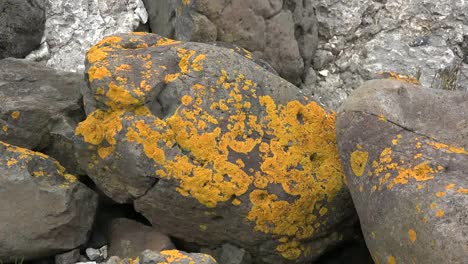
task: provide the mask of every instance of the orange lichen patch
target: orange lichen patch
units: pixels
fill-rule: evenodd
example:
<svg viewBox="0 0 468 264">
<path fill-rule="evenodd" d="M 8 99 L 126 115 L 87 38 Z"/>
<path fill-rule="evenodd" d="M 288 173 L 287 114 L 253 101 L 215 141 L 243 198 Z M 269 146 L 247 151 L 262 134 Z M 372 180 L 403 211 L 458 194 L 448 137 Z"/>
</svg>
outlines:
<svg viewBox="0 0 468 264">
<path fill-rule="evenodd" d="M 191 2 L 191 0 L 182 0 L 183 5 L 189 5 Z"/>
<path fill-rule="evenodd" d="M 115 67 L 115 70 L 118 71 L 129 71 L 133 68 L 130 65 L 126 64 L 122 64 L 119 66 Z"/>
<path fill-rule="evenodd" d="M 193 70 L 196 71 L 202 71 L 203 69 L 201 62 L 206 58 L 206 55 L 202 54 L 200 54 L 192 61 L 192 65 L 191 65 Z"/>
<path fill-rule="evenodd" d="M 423 212 L 422 211 L 419 204 L 417 204 L 416 207 L 415 206 L 417 212 L 419 213 Z"/>
<path fill-rule="evenodd" d="M 186 106 L 190 104 L 193 100 L 193 98 L 192 97 L 188 95 L 184 95 L 181 100 L 182 104 Z"/>
<path fill-rule="evenodd" d="M 90 82 L 95 81 L 93 80 L 98 80 L 102 79 L 106 77 L 110 77 L 111 76 L 111 72 L 105 67 L 102 66 L 102 67 L 91 66 L 88 70 L 88 77 Z"/>
<path fill-rule="evenodd" d="M 104 50 L 97 47 L 99 46 L 93 46 L 88 52 L 86 56 L 86 58 L 89 63 L 95 63 L 107 59 L 108 53 Z"/>
<path fill-rule="evenodd" d="M 448 153 L 463 154 L 468 155 L 468 151 L 461 147 L 458 147 L 441 143 L 433 141 L 428 142 L 426 143 L 436 149 L 441 150 Z"/>
<path fill-rule="evenodd" d="M 437 191 L 436 196 L 440 198 L 441 197 L 445 196 L 446 194 L 446 192 L 440 191 L 442 192 L 438 192 Z"/>
<path fill-rule="evenodd" d="M 410 241 L 414 243 L 415 242 L 417 238 L 417 234 L 415 230 L 411 229 L 409 229 L 408 234 Z"/>
<path fill-rule="evenodd" d="M 393 181 L 394 184 L 407 184 L 409 179 L 413 179 L 417 181 L 426 181 L 434 178 L 434 174 L 436 171 L 427 163 L 429 162 L 424 162 L 419 164 L 412 168 L 402 168 L 398 169 L 398 175 Z M 393 184 L 390 184 L 390 189 Z"/>
<path fill-rule="evenodd" d="M 178 41 L 167 38 L 162 37 L 162 38 L 159 39 L 156 43 L 157 46 L 162 46 L 173 45 L 181 43 L 182 42 Z"/>
<path fill-rule="evenodd" d="M 7 166 L 9 167 L 19 162 L 15 159 L 14 158 L 10 158 L 7 162 Z"/>
<path fill-rule="evenodd" d="M 445 190 L 449 190 L 453 189 L 456 185 L 452 183 L 450 184 L 449 184 L 445 186 Z"/>
<path fill-rule="evenodd" d="M 351 160 L 351 167 L 353 171 L 353 172 L 357 177 L 362 176 L 365 170 L 369 154 L 368 152 L 356 150 L 351 155 L 350 162 Z"/>
<path fill-rule="evenodd" d="M 177 49 L 177 53 L 180 59 L 179 63 L 179 67 L 182 74 L 184 74 L 188 73 L 189 69 L 189 61 L 192 56 L 195 55 L 196 52 L 193 50 L 187 50 L 182 48 L 178 48 L 180 49 Z"/>
<path fill-rule="evenodd" d="M 110 145 L 116 145 L 115 135 L 122 129 L 121 118 L 122 112 L 105 112 L 101 110 L 97 110 L 88 116 L 86 120 L 78 124 L 74 134 L 78 135 L 83 136 L 85 142 L 89 143 L 93 145 L 101 145 L 104 140 Z"/>
<path fill-rule="evenodd" d="M 396 260 L 394 256 L 389 256 L 387 260 L 388 262 L 388 264 L 396 264 Z"/>
<path fill-rule="evenodd" d="M 418 159 L 422 157 L 424 155 L 421 153 L 417 153 L 414 157 L 414 159 Z"/>
<path fill-rule="evenodd" d="M 19 111 L 15 111 L 11 113 L 11 117 L 14 119 L 18 119 L 20 116 L 20 112 Z"/>
<path fill-rule="evenodd" d="M 173 82 L 178 79 L 178 78 L 180 75 L 180 73 L 175 73 L 173 74 L 169 74 L 165 75 L 164 81 L 166 84 L 169 83 Z"/>
<path fill-rule="evenodd" d="M 378 117 L 380 121 L 382 121 L 386 122 L 387 120 L 384 116 L 383 114 L 380 114 Z"/>
<path fill-rule="evenodd" d="M 403 74 L 399 74 L 395 72 L 379 72 L 379 74 L 384 75 L 388 75 L 388 78 L 405 82 L 415 84 L 420 84 L 419 80 L 412 76 L 405 75 Z"/>
<path fill-rule="evenodd" d="M 94 47 L 101 47 L 105 45 L 103 44 L 110 44 L 110 46 L 119 46 L 114 44 L 119 44 L 122 40 L 122 38 L 117 36 L 110 36 L 108 37 L 107 37 L 98 42 Z"/>
<path fill-rule="evenodd" d="M 107 91 L 106 96 L 109 100 L 105 103 L 114 110 L 121 109 L 125 109 L 129 107 L 130 106 L 135 106 L 141 104 L 139 100 L 133 97 L 130 92 L 120 85 L 116 85 L 114 82 L 110 82 L 109 86 L 109 90 Z"/>
<path fill-rule="evenodd" d="M 461 188 L 461 187 L 455 192 L 463 194 L 468 194 L 468 189 L 464 188 Z"/>
<path fill-rule="evenodd" d="M 6 133 L 8 132 L 8 126 L 4 125 L 3 127 L 2 125 L 2 131 Z"/>
<path fill-rule="evenodd" d="M 430 209 L 434 209 L 435 208 L 437 204 L 435 203 L 431 203 L 430 205 Z"/>
<path fill-rule="evenodd" d="M 439 209 L 436 213 L 436 216 L 440 218 L 443 217 L 444 217 L 445 213 L 443 210 Z"/>
</svg>

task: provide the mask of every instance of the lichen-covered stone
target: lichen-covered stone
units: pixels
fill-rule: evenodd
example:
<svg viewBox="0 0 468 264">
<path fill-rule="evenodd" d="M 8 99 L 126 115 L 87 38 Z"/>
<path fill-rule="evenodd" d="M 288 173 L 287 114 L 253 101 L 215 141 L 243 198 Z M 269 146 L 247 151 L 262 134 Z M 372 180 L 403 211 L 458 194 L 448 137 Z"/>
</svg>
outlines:
<svg viewBox="0 0 468 264">
<path fill-rule="evenodd" d="M 317 257 L 328 247 L 346 236 L 335 227 L 352 214 L 349 197 L 345 187 L 335 139 L 335 116 L 302 95 L 299 89 L 251 61 L 249 52 L 242 56 L 233 50 L 197 43 L 175 41 L 152 34 L 133 33 L 108 37 L 92 48 L 87 55 L 87 74 L 91 96 L 87 97 L 96 108 L 76 129 L 79 162 L 101 189 L 116 201 L 123 202 L 133 201 L 137 209 L 164 233 L 190 241 L 212 246 L 221 245 L 227 240 L 251 252 L 257 263 L 300 263 Z"/>
<path fill-rule="evenodd" d="M 41 153 L 0 142 L 0 260 L 8 263 L 21 258 L 25 260 L 36 259 L 50 256 L 79 247 L 86 242 L 93 222 L 97 204 L 97 195 L 78 181 L 75 176 L 66 173 L 64 168 L 55 160 Z"/>
<path fill-rule="evenodd" d="M 80 89 L 87 87 L 82 75 L 78 74 L 61 72 L 30 61 L 9 58 L 0 61 L 0 141 L 30 149 L 43 150 L 47 154 L 55 158 L 72 173 L 77 173 L 72 140 L 77 123 L 86 117 L 82 108 Z"/>
<path fill-rule="evenodd" d="M 141 264 L 188 264 L 186 263 L 193 264 L 217 264 L 216 260 L 212 257 L 208 255 L 204 254 L 196 253 L 187 253 L 182 251 L 176 250 L 167 250 L 159 252 L 152 251 L 148 250 L 145 250 L 140 257 L 135 260 L 129 262 L 133 263 L 137 262 Z"/>
<path fill-rule="evenodd" d="M 466 208 L 468 207 L 468 124 L 465 119 L 468 114 L 468 94 L 463 92 L 451 92 L 424 88 L 410 83 L 393 80 L 375 80 L 367 83 L 353 93 L 337 115 L 337 133 L 340 154 L 351 192 L 361 223 L 367 245 L 376 263 L 464 263 L 468 257 L 468 216 Z"/>
</svg>

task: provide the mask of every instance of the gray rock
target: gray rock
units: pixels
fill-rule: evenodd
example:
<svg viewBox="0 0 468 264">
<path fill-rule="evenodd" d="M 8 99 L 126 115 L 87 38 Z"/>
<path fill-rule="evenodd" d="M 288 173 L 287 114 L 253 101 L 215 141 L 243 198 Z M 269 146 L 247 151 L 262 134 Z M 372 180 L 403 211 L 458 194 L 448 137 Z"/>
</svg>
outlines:
<svg viewBox="0 0 468 264">
<path fill-rule="evenodd" d="M 122 262 L 122 260 L 117 256 L 112 256 L 104 263 L 109 264 L 121 264 Z"/>
<path fill-rule="evenodd" d="M 132 32 L 142 23 L 147 23 L 147 13 L 142 0 L 130 0 L 126 1 L 118 0 L 76 0 L 72 1 L 66 0 L 46 0 L 45 44 L 48 48 L 49 54 L 45 56 L 43 47 L 28 58 L 35 59 L 45 59 L 48 66 L 59 70 L 83 73 L 84 67 L 85 54 L 87 50 L 105 36 L 117 33 Z"/>
<path fill-rule="evenodd" d="M 73 264 L 77 263 L 80 257 L 80 250 L 78 249 L 73 249 L 73 250 L 63 253 L 59 254 L 55 256 L 55 264 Z"/>
<path fill-rule="evenodd" d="M 169 237 L 163 234 L 156 229 L 152 227 L 144 225 L 135 221 L 123 218 L 119 218 L 112 221 L 110 225 L 107 237 L 108 237 L 110 246 L 109 251 L 110 255 L 114 256 L 118 256 L 122 258 L 128 258 L 138 256 L 143 251 L 147 249 L 157 252 L 165 250 L 174 249 L 175 248 Z"/>
<path fill-rule="evenodd" d="M 87 240 L 95 215 L 97 204 L 97 195 L 84 185 L 77 181 L 76 177 L 66 173 L 64 168 L 55 160 L 43 154 L 0 142 L 0 187 L 0 238 L 0 259 L 6 262 L 14 261 L 16 256 L 21 256 L 25 260 L 38 259 L 74 249 L 84 244 Z"/>
<path fill-rule="evenodd" d="M 99 262 L 101 262 L 107 259 L 107 246 L 104 246 L 98 249 L 90 248 L 88 248 L 86 250 L 86 254 L 89 260 Z"/>
<path fill-rule="evenodd" d="M 176 42 L 151 34 L 122 34 L 105 39 L 88 53 L 87 74 L 91 96 L 97 108 L 76 129 L 76 146 L 80 165 L 107 195 L 120 203 L 133 202 L 136 209 L 165 234 L 212 247 L 218 247 L 228 241 L 249 251 L 257 263 L 299 263 L 316 258 L 332 245 L 347 237 L 347 232 L 335 227 L 349 219 L 353 212 L 345 185 L 335 142 L 334 116 L 304 96 L 298 88 L 254 63 L 248 53 L 244 56 L 231 50 L 194 42 Z"/>
<path fill-rule="evenodd" d="M 172 1 L 162 0 L 143 0 L 145 6 L 148 14 L 150 28 L 152 33 L 155 33 L 161 36 L 170 38 L 174 37 L 175 30 L 173 25 L 175 16 L 175 10 Z"/>
<path fill-rule="evenodd" d="M 230 244 L 226 244 L 222 245 L 221 250 L 219 261 L 220 263 L 229 264 L 251 264 L 252 262 L 250 254 L 245 250 Z"/>
<path fill-rule="evenodd" d="M 337 116 L 337 135 L 341 159 L 343 163 L 352 197 L 358 213 L 366 243 L 376 263 L 404 263 L 410 260 L 416 263 L 465 263 L 468 256 L 468 225 L 467 227 L 468 213 L 463 209 L 468 207 L 467 191 L 468 179 L 466 175 L 468 168 L 468 93 L 424 88 L 413 84 L 391 80 L 378 80 L 368 82 L 354 92 L 342 107 Z"/>
<path fill-rule="evenodd" d="M 176 39 L 186 41 L 205 42 L 220 41 L 237 45 L 249 50 L 272 65 L 275 70 L 284 78 L 298 85 L 302 82 L 306 70 L 310 67 L 318 42 L 317 34 L 318 30 L 317 23 L 313 8 L 313 1 L 309 0 L 304 1 L 300 0 L 261 0 L 257 1 L 243 0 L 229 2 L 222 0 L 199 0 L 187 1 L 179 0 L 175 1 L 159 0 L 147 4 L 150 8 L 150 20 L 160 22 L 154 28 L 154 32 L 170 38 L 173 31 Z M 158 16 L 158 8 L 166 12 L 165 16 Z M 175 17 L 168 16 L 168 14 L 175 13 Z"/>
<path fill-rule="evenodd" d="M 23 58 L 33 50 L 39 47 L 43 34 L 45 26 L 45 11 L 44 0 L 34 0 L 30 1 L 26 0 L 1 0 L 0 5 L 0 59 L 10 57 Z"/>
<path fill-rule="evenodd" d="M 74 130 L 78 122 L 86 118 L 82 109 L 80 90 L 87 86 L 81 74 L 59 72 L 55 70 L 30 61 L 14 59 L 5 59 L 0 61 L 0 140 L 15 145 L 30 149 L 42 150 L 62 163 L 71 173 L 77 173 L 77 165 L 74 155 L 74 148 L 71 140 L 74 135 Z"/>
<path fill-rule="evenodd" d="M 187 263 L 200 264 L 218 264 L 211 256 L 199 253 L 187 253 L 182 251 L 174 250 L 168 250 L 160 252 L 155 252 L 150 250 L 146 250 L 142 252 L 139 258 L 140 260 L 140 264 L 165 264 L 163 263 L 172 264 L 183 264 Z"/>
<path fill-rule="evenodd" d="M 313 93 L 327 106 L 335 109 L 345 100 L 352 90 L 358 87 L 366 80 L 375 79 L 379 72 L 387 73 L 391 72 L 414 77 L 425 87 L 453 90 L 468 90 L 468 65 L 462 62 L 464 55 L 463 48 L 464 36 L 468 35 L 468 17 L 466 11 L 468 7 L 466 2 L 462 0 L 448 1 L 419 0 L 399 1 L 380 1 L 360 0 L 344 1 L 320 0 L 313 3 L 317 11 L 320 41 L 319 50 L 314 59 L 314 68 L 319 69 L 327 68 L 331 74 L 314 84 L 303 87 L 306 93 Z M 333 54 L 332 63 L 323 63 L 330 61 L 329 53 Z M 324 52 L 328 52 L 325 60 Z"/>
</svg>

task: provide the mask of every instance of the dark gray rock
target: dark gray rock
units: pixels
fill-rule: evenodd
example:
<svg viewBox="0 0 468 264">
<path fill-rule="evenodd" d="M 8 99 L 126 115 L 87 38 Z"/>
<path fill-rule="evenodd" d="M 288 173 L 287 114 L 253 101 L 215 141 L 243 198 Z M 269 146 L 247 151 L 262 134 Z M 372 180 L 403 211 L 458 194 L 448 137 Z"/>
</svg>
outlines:
<svg viewBox="0 0 468 264">
<path fill-rule="evenodd" d="M 416 263 L 464 263 L 468 256 L 468 214 L 465 209 L 468 205 L 467 193 L 468 179 L 465 175 L 468 171 L 468 93 L 423 88 L 413 84 L 392 80 L 378 80 L 368 82 L 354 92 L 342 107 L 337 116 L 337 136 L 341 157 L 354 203 L 358 213 L 366 243 L 376 263 L 404 263 L 410 260 Z"/>
<path fill-rule="evenodd" d="M 10 57 L 23 58 L 40 45 L 43 36 L 45 25 L 45 0 L 2 0 L 0 3 L 0 59 Z"/>
<path fill-rule="evenodd" d="M 28 260 L 50 256 L 79 247 L 86 242 L 93 222 L 97 204 L 97 195 L 84 185 L 77 181 L 76 177 L 66 173 L 64 168 L 55 160 L 43 154 L 0 142 L 0 260 L 7 262 L 13 261 L 18 257 Z"/>
<path fill-rule="evenodd" d="M 63 253 L 59 254 L 55 256 L 55 264 L 74 264 L 78 262 L 80 257 L 80 250 L 78 249 L 73 249 L 73 250 Z"/>
<path fill-rule="evenodd" d="M 70 172 L 77 173 L 77 165 L 75 160 L 72 139 L 77 123 L 85 118 L 82 106 L 80 90 L 87 86 L 82 74 L 60 72 L 36 63 L 25 60 L 11 59 L 0 60 L 0 140 L 15 145 L 30 149 L 41 150 L 60 161 Z"/>
<path fill-rule="evenodd" d="M 194 242 L 211 247 L 219 247 L 227 241 L 249 251 L 256 263 L 302 263 L 318 257 L 329 247 L 348 237 L 341 223 L 350 219 L 354 212 L 345 186 L 335 141 L 334 116 L 303 95 L 299 89 L 253 62 L 249 53 L 243 55 L 231 50 L 199 43 L 174 41 L 151 34 L 121 34 L 104 39 L 88 52 L 87 71 L 91 103 L 97 108 L 76 129 L 76 146 L 80 165 L 108 196 L 121 203 L 134 203 L 136 209 L 164 233 L 188 242 Z"/>
</svg>

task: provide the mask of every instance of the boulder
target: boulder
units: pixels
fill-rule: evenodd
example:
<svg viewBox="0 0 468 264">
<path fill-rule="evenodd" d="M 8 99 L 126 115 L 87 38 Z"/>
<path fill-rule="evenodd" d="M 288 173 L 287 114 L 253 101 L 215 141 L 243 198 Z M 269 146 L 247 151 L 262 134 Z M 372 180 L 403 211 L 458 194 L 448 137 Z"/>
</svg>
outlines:
<svg viewBox="0 0 468 264">
<path fill-rule="evenodd" d="M 87 50 L 93 45 L 105 36 L 117 33 L 131 32 L 137 29 L 140 23 L 147 23 L 147 14 L 142 0 L 130 0 L 126 1 L 118 0 L 46 0 L 46 16 L 44 40 L 40 49 L 27 56 L 29 59 L 47 62 L 47 66 L 64 71 L 77 72 L 82 73 L 84 69 L 84 57 Z"/>
<path fill-rule="evenodd" d="M 339 160 L 335 136 L 335 116 L 304 96 L 298 88 L 251 61 L 249 53 L 243 56 L 231 50 L 198 43 L 173 41 L 153 34 L 132 33 L 115 35 L 104 39 L 88 51 L 86 74 L 89 84 L 88 104 L 94 104 L 96 108 L 76 129 L 76 147 L 80 165 L 108 196 L 121 203 L 133 202 L 136 209 L 165 234 L 213 248 L 227 241 L 249 251 L 257 263 L 302 263 L 317 257 L 330 246 L 348 236 L 339 224 L 352 218 L 353 210 Z"/>
<path fill-rule="evenodd" d="M 69 251 L 82 245 L 86 242 L 93 222 L 97 204 L 97 195 L 78 181 L 75 176 L 66 173 L 64 168 L 55 160 L 41 153 L 0 142 L 0 260 L 8 263 L 19 258 L 28 260 L 51 256 L 65 251 Z"/>
<path fill-rule="evenodd" d="M 82 108 L 82 98 L 80 90 L 87 87 L 82 74 L 60 72 L 33 62 L 9 58 L 0 61 L 0 140 L 7 143 L 30 149 L 41 150 L 57 159 L 71 172 L 76 173 L 77 165 L 75 161 L 72 139 L 76 125 L 86 117 Z"/>
<path fill-rule="evenodd" d="M 154 228 L 129 219 L 121 218 L 113 220 L 110 224 L 107 234 L 109 245 L 109 255 L 124 258 L 133 258 L 137 256 L 146 249 L 158 252 L 165 250 L 175 249 L 175 248 L 169 237 L 163 234 Z"/>
<path fill-rule="evenodd" d="M 0 5 L 0 59 L 10 57 L 23 58 L 40 45 L 43 36 L 45 25 L 45 0 L 1 0 Z"/>
<path fill-rule="evenodd" d="M 465 263 L 468 256 L 468 227 L 467 223 L 468 191 L 468 125 L 466 117 L 468 113 L 468 93 L 428 89 L 409 83 L 392 80 L 378 80 L 368 82 L 354 92 L 337 114 L 337 135 L 340 154 L 354 203 L 358 213 L 366 243 L 376 263 Z"/>
<path fill-rule="evenodd" d="M 150 12 L 150 21 L 165 21 L 165 25 L 161 23 L 152 28 L 153 32 L 166 37 L 172 37 L 172 31 L 176 40 L 204 42 L 220 41 L 238 45 L 249 50 L 272 65 L 275 70 L 284 78 L 295 84 L 300 84 L 305 74 L 305 70 L 310 67 L 318 42 L 317 32 L 318 28 L 312 1 L 292 0 L 276 0 L 272 1 L 264 0 L 255 1 L 245 0 L 234 1 L 216 0 L 194 0 L 190 1 L 182 0 L 172 1 L 166 0 L 146 1 L 151 10 L 164 10 L 165 15 L 161 17 L 157 11 Z"/>
<path fill-rule="evenodd" d="M 139 258 L 139 264 L 183 264 L 187 263 L 194 264 L 217 264 L 214 258 L 210 256 L 205 254 L 195 253 L 187 253 L 182 251 L 176 250 L 167 250 L 160 252 L 156 252 L 149 250 L 145 250 Z"/>
</svg>

